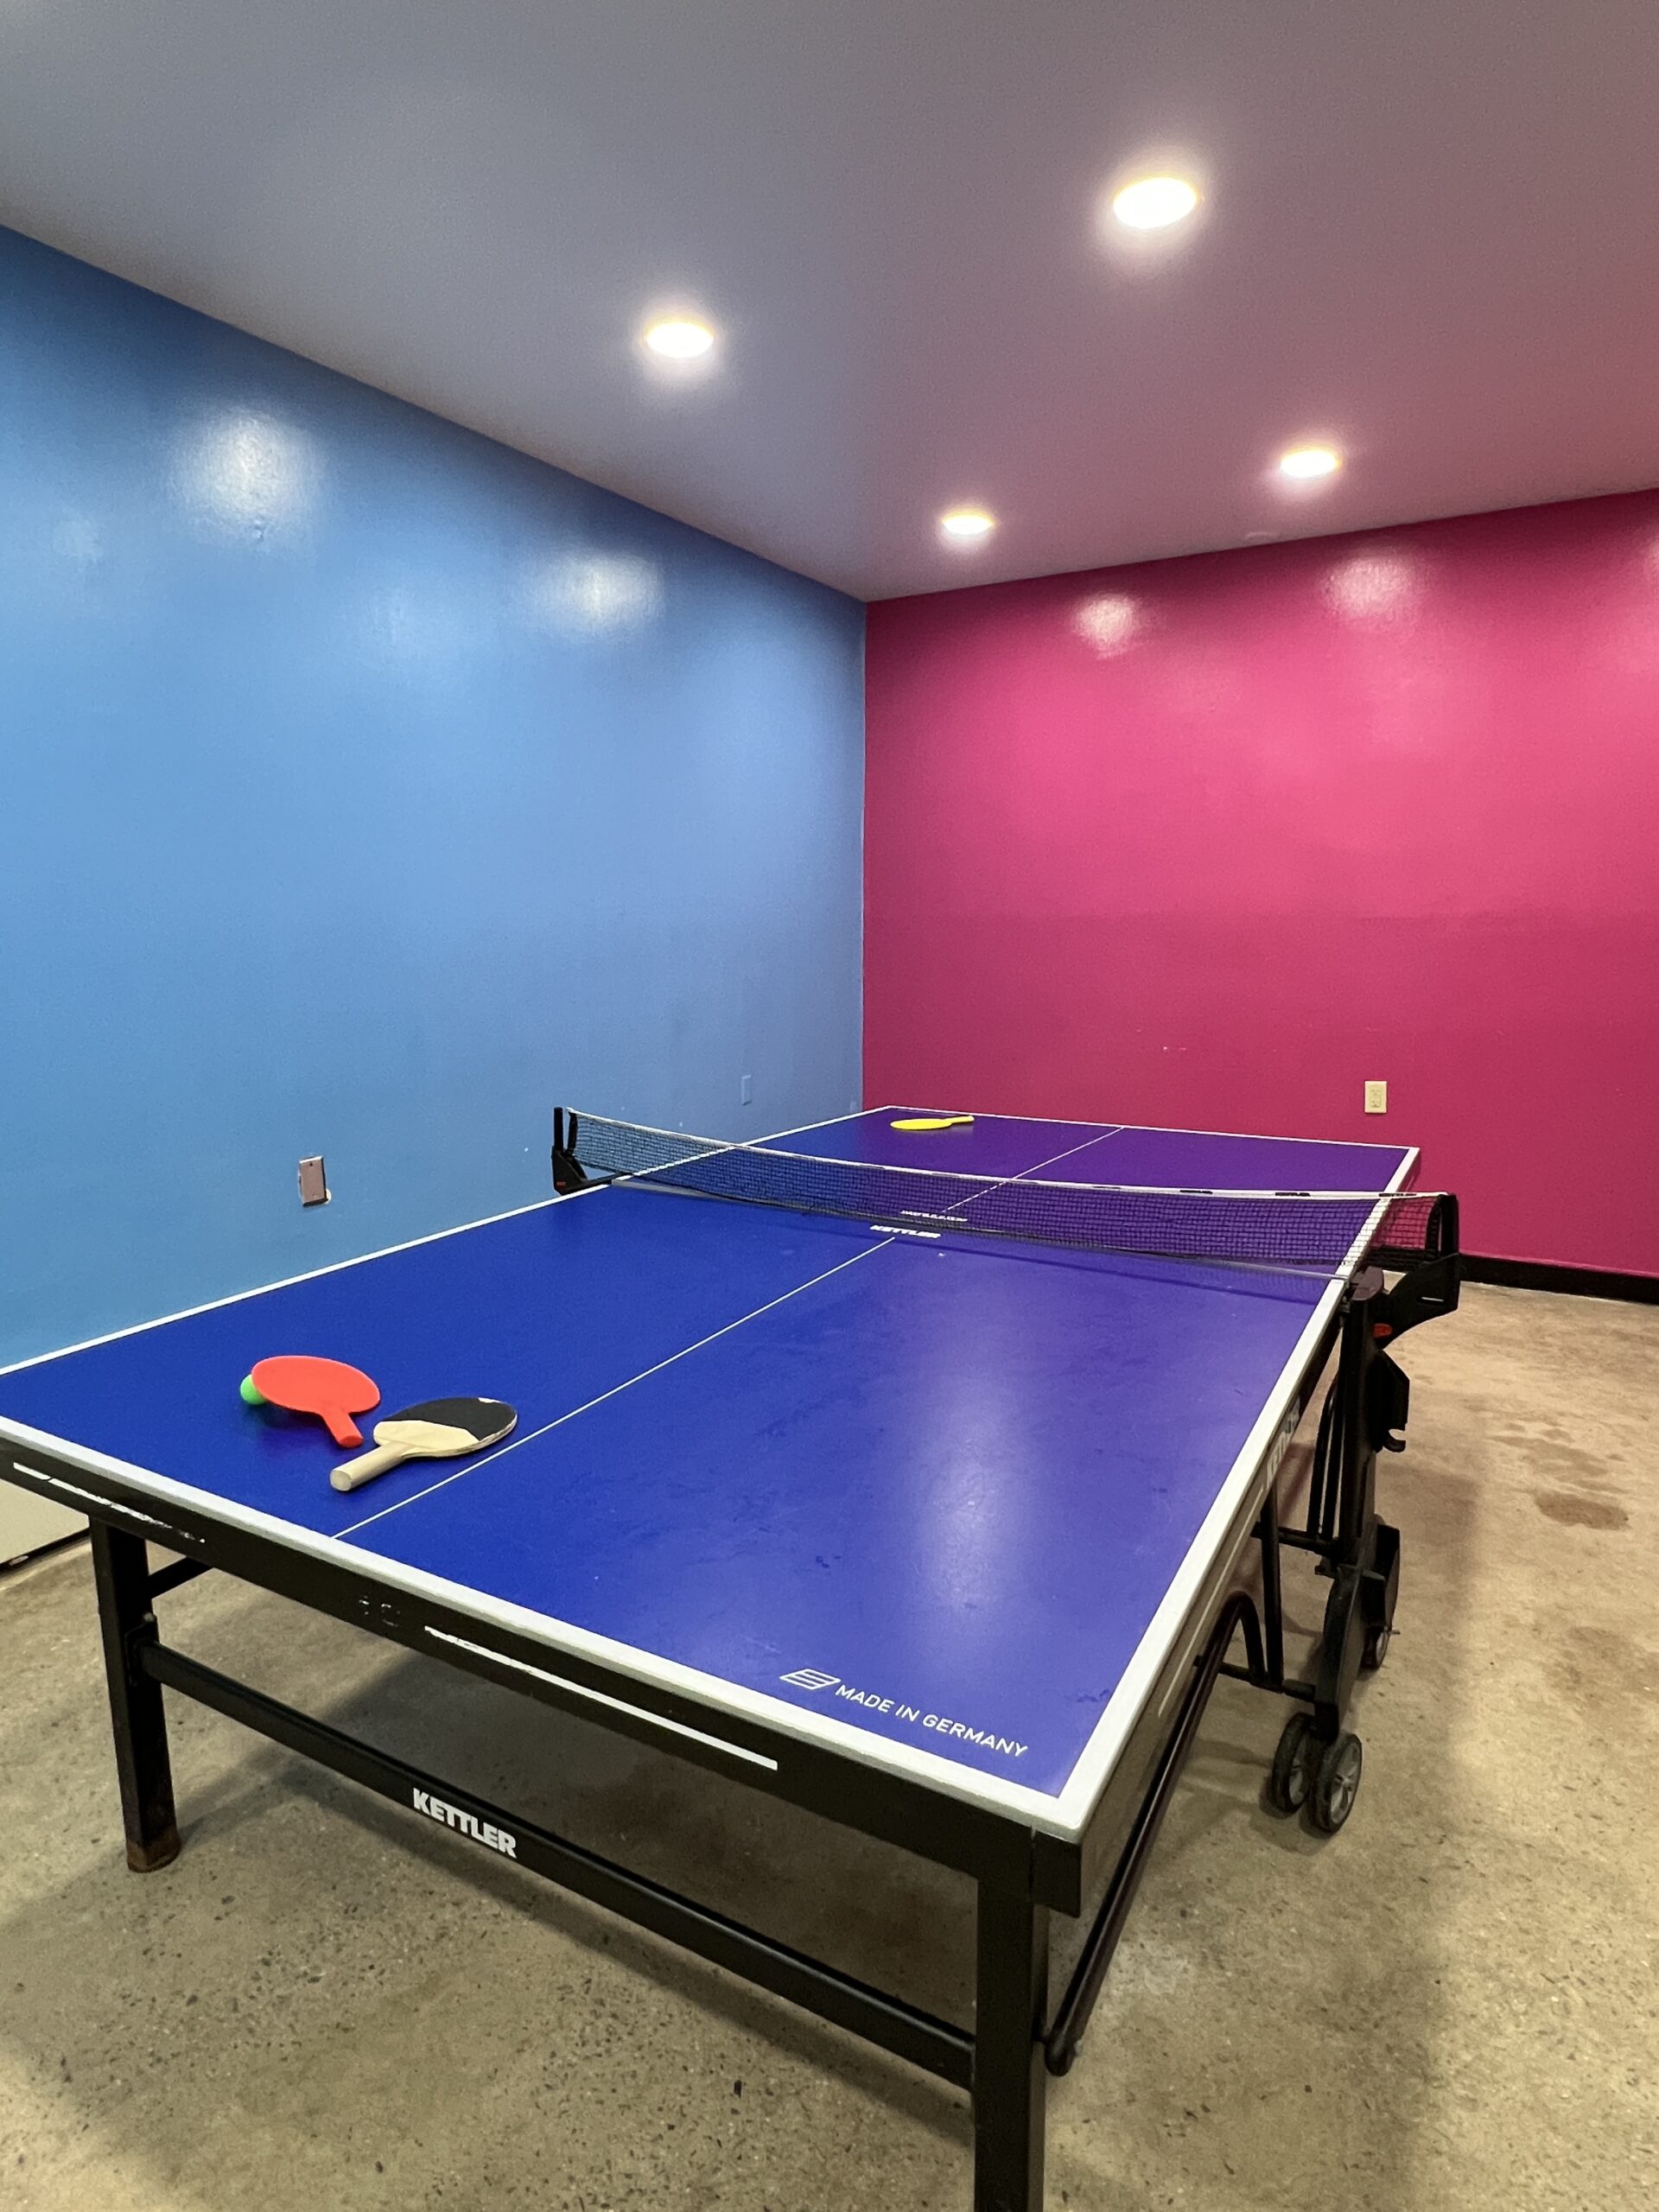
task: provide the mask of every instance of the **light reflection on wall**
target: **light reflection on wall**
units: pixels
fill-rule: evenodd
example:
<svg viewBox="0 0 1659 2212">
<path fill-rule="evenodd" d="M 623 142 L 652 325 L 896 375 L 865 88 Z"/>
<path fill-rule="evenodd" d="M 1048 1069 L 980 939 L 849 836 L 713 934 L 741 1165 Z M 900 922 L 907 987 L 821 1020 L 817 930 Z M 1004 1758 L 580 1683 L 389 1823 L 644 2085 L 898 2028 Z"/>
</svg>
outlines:
<svg viewBox="0 0 1659 2212">
<path fill-rule="evenodd" d="M 1073 629 L 1103 658 L 1111 658 L 1128 649 L 1141 626 L 1141 611 L 1135 601 L 1128 595 L 1108 594 L 1093 597 L 1079 604 L 1073 616 Z"/>
<path fill-rule="evenodd" d="M 104 530 L 93 518 L 79 511 L 70 510 L 64 512 L 52 533 L 53 548 L 60 558 L 81 571 L 89 571 L 99 566 L 106 556 Z"/>
<path fill-rule="evenodd" d="M 1356 554 L 1330 570 L 1324 589 L 1329 602 L 1342 614 L 1360 620 L 1388 619 L 1408 614 L 1418 597 L 1419 581 L 1414 563 L 1405 554 L 1393 551 L 1372 550 Z"/>
<path fill-rule="evenodd" d="M 1638 556 L 1635 591 L 1609 601 L 1609 622 L 1605 631 L 1607 666 L 1624 676 L 1648 683 L 1659 677 L 1659 595 L 1652 588 L 1659 583 L 1659 536 L 1649 542 L 1644 557 Z"/>
<path fill-rule="evenodd" d="M 302 432 L 267 415 L 241 410 L 215 417 L 188 438 L 178 460 L 177 484 L 186 504 L 203 518 L 257 538 L 302 523 L 314 505 L 321 480 L 321 464 L 315 442 Z"/>
<path fill-rule="evenodd" d="M 636 630 L 661 613 L 664 596 L 662 575 L 655 564 L 640 556 L 588 552 L 569 555 L 533 570 L 527 580 L 526 599 L 531 617 L 539 626 L 571 639 L 598 639 Z"/>
</svg>

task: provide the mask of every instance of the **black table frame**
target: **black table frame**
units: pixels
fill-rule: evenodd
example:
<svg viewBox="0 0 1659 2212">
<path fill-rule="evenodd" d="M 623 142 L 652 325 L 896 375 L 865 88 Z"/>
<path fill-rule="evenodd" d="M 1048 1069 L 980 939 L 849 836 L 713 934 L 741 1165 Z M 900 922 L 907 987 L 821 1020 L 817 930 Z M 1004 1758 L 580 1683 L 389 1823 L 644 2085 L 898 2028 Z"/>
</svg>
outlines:
<svg viewBox="0 0 1659 2212">
<path fill-rule="evenodd" d="M 1046 2076 L 1070 2067 L 1214 1684 L 1224 1672 L 1313 1704 L 1315 1729 L 1329 1737 L 1338 1729 L 1370 1635 L 1391 1620 L 1398 1576 L 1398 1535 L 1374 1514 L 1376 1452 L 1398 1447 L 1405 1380 L 1385 1356 L 1386 1341 L 1457 1302 L 1454 1206 L 1448 1252 L 1414 1265 L 1393 1292 L 1374 1269 L 1351 1286 L 1307 1357 L 1286 1420 L 1265 1452 L 1175 1649 L 1082 1836 L 1071 1840 L 742 1716 L 734 1716 L 390 1584 L 346 1552 L 328 1560 L 225 1522 L 64 1453 L 0 1439 L 0 1478 L 88 1513 L 129 1866 L 145 1873 L 168 1866 L 180 1849 L 162 1690 L 179 1692 L 495 1852 L 968 2091 L 974 2113 L 974 2212 L 1039 2212 L 1043 2199 Z M 973 2030 L 931 2016 L 218 1672 L 162 1641 L 156 1601 L 213 1569 L 706 1767 L 970 1877 L 976 1885 L 976 2005 Z M 1280 1549 L 1287 1543 L 1314 1550 L 1333 1580 L 1314 1681 L 1285 1675 Z M 1276 1484 L 1287 1443 L 1334 1351 L 1329 1437 L 1306 1530 L 1280 1527 Z M 1101 1897 L 1065 1993 L 1049 2012 L 1049 1914 L 1077 1915 Z M 1261 1601 L 1242 1586 L 1253 1539 L 1261 1548 Z M 182 1555 L 152 1572 L 149 1544 Z M 1246 1663 L 1227 1659 L 1242 1636 Z"/>
</svg>

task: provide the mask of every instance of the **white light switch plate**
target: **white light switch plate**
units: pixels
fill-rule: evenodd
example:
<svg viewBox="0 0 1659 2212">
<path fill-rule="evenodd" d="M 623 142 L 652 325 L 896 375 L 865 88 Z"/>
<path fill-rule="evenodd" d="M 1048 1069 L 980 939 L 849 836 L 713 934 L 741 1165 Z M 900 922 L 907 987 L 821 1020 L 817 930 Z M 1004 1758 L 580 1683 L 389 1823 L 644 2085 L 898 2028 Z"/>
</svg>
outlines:
<svg viewBox="0 0 1659 2212">
<path fill-rule="evenodd" d="M 1364 1110 L 1367 1115 L 1386 1113 L 1388 1107 L 1388 1085 L 1386 1080 L 1369 1080 L 1364 1083 Z"/>
<path fill-rule="evenodd" d="M 327 1203 L 331 1196 L 327 1182 L 324 1158 L 321 1155 L 300 1160 L 298 1166 L 299 1192 L 302 1206 L 311 1206 Z"/>
</svg>

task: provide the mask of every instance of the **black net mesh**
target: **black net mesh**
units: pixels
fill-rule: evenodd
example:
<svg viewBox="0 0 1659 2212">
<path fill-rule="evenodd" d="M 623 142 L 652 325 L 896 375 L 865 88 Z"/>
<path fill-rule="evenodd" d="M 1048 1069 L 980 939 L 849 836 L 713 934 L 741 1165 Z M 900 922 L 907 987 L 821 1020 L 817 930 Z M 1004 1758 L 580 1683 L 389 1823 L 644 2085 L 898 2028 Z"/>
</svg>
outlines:
<svg viewBox="0 0 1659 2212">
<path fill-rule="evenodd" d="M 574 1155 L 588 1173 L 631 1179 L 709 1197 L 858 1219 L 901 1233 L 981 1235 L 1092 1250 L 1336 1273 L 1372 1248 L 1403 1261 L 1440 1250 L 1440 1194 L 1179 1190 L 987 1177 L 824 1158 L 776 1148 L 721 1142 L 596 1116 L 574 1118 Z"/>
</svg>

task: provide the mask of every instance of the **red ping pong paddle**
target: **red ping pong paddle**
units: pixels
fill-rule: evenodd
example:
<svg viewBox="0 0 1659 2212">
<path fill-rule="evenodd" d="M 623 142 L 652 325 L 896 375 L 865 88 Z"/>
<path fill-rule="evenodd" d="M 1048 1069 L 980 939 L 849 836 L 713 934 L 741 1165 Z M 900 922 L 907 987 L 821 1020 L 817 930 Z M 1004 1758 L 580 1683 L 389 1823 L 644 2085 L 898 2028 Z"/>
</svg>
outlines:
<svg viewBox="0 0 1659 2212">
<path fill-rule="evenodd" d="M 361 1433 L 352 1416 L 375 1408 L 381 1399 L 378 1385 L 360 1370 L 341 1361 L 308 1356 L 289 1355 L 267 1357 L 257 1363 L 242 1390 L 245 1400 L 250 1385 L 258 1400 L 321 1418 L 337 1445 L 348 1447 L 362 1443 Z"/>
</svg>

